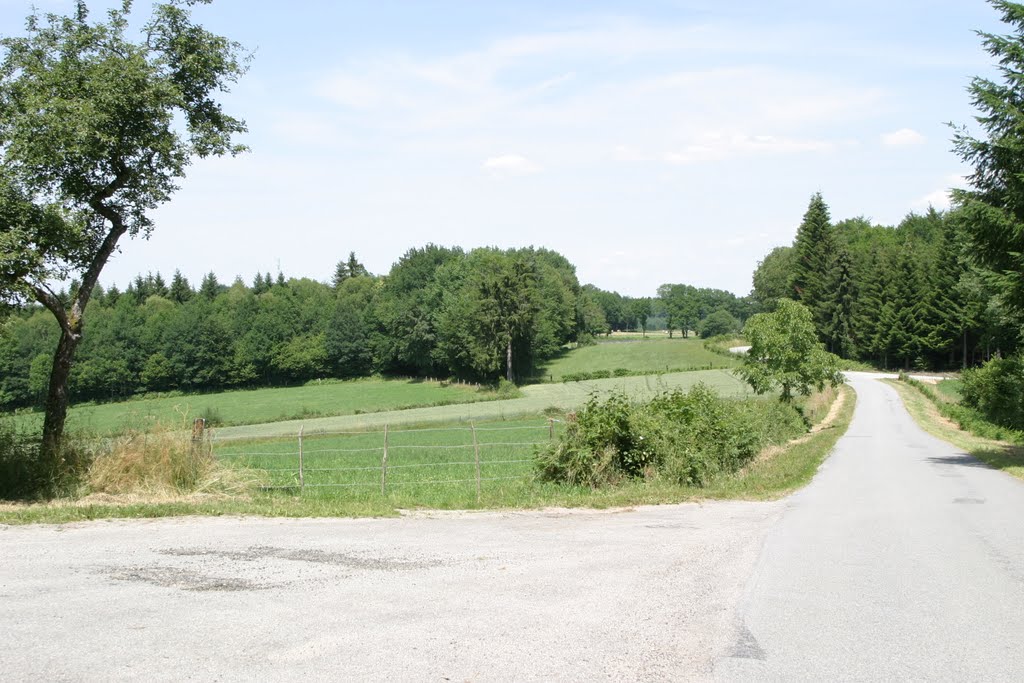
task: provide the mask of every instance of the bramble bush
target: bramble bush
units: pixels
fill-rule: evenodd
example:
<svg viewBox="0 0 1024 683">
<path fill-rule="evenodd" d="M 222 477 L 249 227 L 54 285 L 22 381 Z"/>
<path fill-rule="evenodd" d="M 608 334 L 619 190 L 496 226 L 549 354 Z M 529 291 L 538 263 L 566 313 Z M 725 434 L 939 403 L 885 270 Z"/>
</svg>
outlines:
<svg viewBox="0 0 1024 683">
<path fill-rule="evenodd" d="M 664 393 L 645 403 L 633 403 L 624 394 L 614 394 L 602 401 L 593 396 L 577 413 L 568 415 L 567 428 L 561 438 L 539 450 L 536 456 L 539 475 L 542 480 L 594 487 L 615 484 L 628 479 L 662 477 L 683 485 L 706 486 L 718 475 L 738 471 L 767 445 L 782 443 L 806 431 L 806 426 L 799 410 L 791 404 L 754 399 L 738 400 L 721 398 L 702 383 L 685 392 L 678 390 Z"/>
</svg>

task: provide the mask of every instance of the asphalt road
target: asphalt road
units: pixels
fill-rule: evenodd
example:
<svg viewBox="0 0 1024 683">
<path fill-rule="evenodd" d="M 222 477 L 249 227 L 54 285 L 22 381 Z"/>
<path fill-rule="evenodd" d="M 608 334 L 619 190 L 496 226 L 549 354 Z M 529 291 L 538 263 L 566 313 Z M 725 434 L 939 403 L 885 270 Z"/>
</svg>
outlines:
<svg viewBox="0 0 1024 683">
<path fill-rule="evenodd" d="M 731 654 L 717 662 L 715 678 L 728 681 L 948 680 L 953 681 L 1024 681 L 1024 484 L 977 461 L 921 431 L 906 412 L 894 389 L 866 375 L 851 372 L 848 378 L 858 393 L 858 409 L 848 432 L 810 486 L 788 499 L 786 512 L 770 532 L 739 611 L 739 637 Z"/>
<path fill-rule="evenodd" d="M 494 513 L 375 520 L 187 519 L 0 528 L 0 681 L 53 680 L 389 680 L 432 681 L 673 680 L 710 678 L 714 657 L 733 641 L 734 612 L 762 542 L 783 504 L 735 503 L 644 508 L 633 511 Z"/>
<path fill-rule="evenodd" d="M 604 511 L 442 514 L 375 520 L 179 519 L 0 528 L 0 680 L 549 680 L 1023 680 L 1024 669 L 1024 485 L 927 436 L 910 421 L 892 388 L 854 374 L 859 403 L 852 427 L 810 486 L 783 502 L 731 502 Z"/>
</svg>

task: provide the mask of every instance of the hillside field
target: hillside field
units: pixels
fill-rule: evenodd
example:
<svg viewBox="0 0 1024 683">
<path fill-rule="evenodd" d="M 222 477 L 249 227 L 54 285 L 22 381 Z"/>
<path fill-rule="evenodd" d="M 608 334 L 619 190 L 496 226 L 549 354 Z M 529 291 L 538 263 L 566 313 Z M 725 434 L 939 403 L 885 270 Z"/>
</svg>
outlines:
<svg viewBox="0 0 1024 683">
<path fill-rule="evenodd" d="M 586 372 L 603 371 L 613 372 L 618 369 L 652 374 L 696 369 L 731 368 L 739 365 L 740 361 L 713 353 L 704 348 L 704 342 L 696 337 L 668 339 L 664 334 L 645 340 L 630 337 L 628 341 L 614 340 L 603 341 L 597 344 L 571 350 L 547 363 L 538 371 L 537 379 L 559 382 L 567 375 Z"/>
<path fill-rule="evenodd" d="M 665 390 L 688 389 L 698 383 L 706 384 L 721 395 L 739 397 L 753 395 L 748 385 L 726 370 L 698 371 L 548 384 L 539 384 L 523 387 L 519 398 L 481 402 L 318 418 L 312 418 L 216 429 L 216 438 L 272 438 L 296 435 L 301 426 L 308 435 L 325 431 L 378 429 L 387 424 L 394 426 L 517 419 L 529 416 L 539 416 L 550 409 L 558 412 L 575 409 L 592 396 L 603 396 L 618 391 L 637 399 L 649 398 Z"/>
<path fill-rule="evenodd" d="M 193 418 L 216 413 L 221 425 L 238 425 L 273 422 L 284 420 L 398 410 L 416 407 L 469 403 L 495 399 L 495 392 L 472 387 L 411 380 L 389 380 L 372 378 L 346 381 L 330 381 L 319 384 L 313 383 L 295 387 L 283 387 L 151 398 L 138 398 L 122 402 L 73 406 L 69 412 L 68 427 L 73 431 L 105 434 L 129 428 L 146 429 L 159 424 L 166 427 L 189 424 Z M 20 426 L 28 430 L 42 429 L 42 413 L 34 412 L 15 416 Z"/>
</svg>

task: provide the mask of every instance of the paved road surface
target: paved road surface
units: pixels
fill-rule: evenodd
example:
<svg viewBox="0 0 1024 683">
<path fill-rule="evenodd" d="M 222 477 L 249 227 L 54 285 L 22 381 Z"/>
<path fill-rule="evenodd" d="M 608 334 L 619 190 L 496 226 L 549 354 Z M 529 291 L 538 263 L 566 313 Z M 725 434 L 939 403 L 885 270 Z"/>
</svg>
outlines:
<svg viewBox="0 0 1024 683">
<path fill-rule="evenodd" d="M 851 372 L 849 378 L 858 394 L 858 407 L 851 427 L 810 487 L 789 498 L 787 511 L 771 531 L 740 609 L 740 636 L 730 657 L 719 660 L 715 673 L 719 680 L 830 680 L 927 680 L 1024 681 L 1024 483 L 986 467 L 920 430 L 905 411 L 894 389 L 865 375 Z"/>
<path fill-rule="evenodd" d="M 630 511 L 494 513 L 379 520 L 192 519 L 106 522 L 60 526 L 0 527 L 0 680 L 182 680 L 318 679 L 369 680 L 1024 680 L 1024 484 L 978 464 L 919 431 L 888 386 L 852 374 L 860 401 L 853 426 L 810 487 L 783 502 L 667 506 Z"/>
<path fill-rule="evenodd" d="M 79 524 L 62 527 L 0 527 L 0 680 L 388 680 L 441 681 L 670 680 L 710 678 L 714 656 L 731 643 L 735 609 L 765 535 L 783 504 L 722 503 L 646 508 L 630 512 L 514 513 L 375 520 L 283 520 L 195 519 Z"/>
</svg>

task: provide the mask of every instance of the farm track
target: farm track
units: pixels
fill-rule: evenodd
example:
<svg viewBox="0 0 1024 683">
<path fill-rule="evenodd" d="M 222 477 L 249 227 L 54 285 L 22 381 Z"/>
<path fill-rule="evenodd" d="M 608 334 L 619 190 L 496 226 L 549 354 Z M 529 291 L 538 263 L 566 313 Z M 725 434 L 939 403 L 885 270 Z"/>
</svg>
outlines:
<svg viewBox="0 0 1024 683">
<path fill-rule="evenodd" d="M 539 414 L 548 408 L 570 410 L 579 407 L 593 394 L 605 395 L 618 390 L 638 398 L 651 396 L 665 389 L 687 389 L 702 381 L 724 396 L 749 396 L 751 390 L 728 370 L 706 370 L 655 375 L 527 386 L 522 389 L 524 396 L 514 399 L 421 408 L 352 415 L 297 420 L 220 428 L 215 431 L 216 438 L 234 439 L 245 438 L 266 438 L 295 435 L 301 426 L 308 435 L 323 432 L 379 428 L 385 425 L 405 425 L 444 422 L 497 420 Z"/>
</svg>

